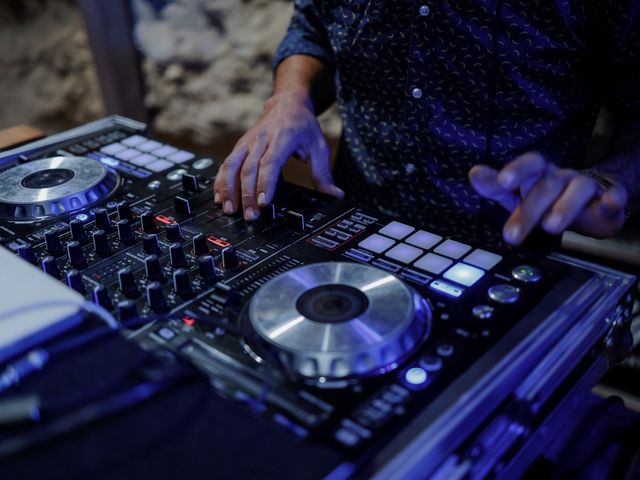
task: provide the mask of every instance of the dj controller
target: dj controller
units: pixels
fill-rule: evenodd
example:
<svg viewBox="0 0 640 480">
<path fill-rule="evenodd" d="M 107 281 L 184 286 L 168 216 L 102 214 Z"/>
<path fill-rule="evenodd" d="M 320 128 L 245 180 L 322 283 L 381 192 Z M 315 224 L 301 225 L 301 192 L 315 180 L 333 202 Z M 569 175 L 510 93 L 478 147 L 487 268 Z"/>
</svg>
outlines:
<svg viewBox="0 0 640 480">
<path fill-rule="evenodd" d="M 256 415 L 303 442 L 323 444 L 338 452 L 342 462 L 329 468 L 334 478 L 357 476 L 384 478 L 483 478 L 518 474 L 535 457 L 543 430 L 554 433 L 548 421 L 578 384 L 588 389 L 625 348 L 636 279 L 632 276 L 557 253 L 536 254 L 472 244 L 462 239 L 445 238 L 433 231 L 282 182 L 272 205 L 262 208 L 258 222 L 246 222 L 238 215 L 225 215 L 213 201 L 212 183 L 220 163 L 148 138 L 143 124 L 120 117 L 112 117 L 0 154 L 0 244 L 110 312 L 119 323 L 144 318 L 143 327 L 126 329 L 126 338 L 151 352 L 171 351 L 195 365 L 208 378 L 215 391 L 230 401 L 247 405 L 247 415 Z"/>
</svg>

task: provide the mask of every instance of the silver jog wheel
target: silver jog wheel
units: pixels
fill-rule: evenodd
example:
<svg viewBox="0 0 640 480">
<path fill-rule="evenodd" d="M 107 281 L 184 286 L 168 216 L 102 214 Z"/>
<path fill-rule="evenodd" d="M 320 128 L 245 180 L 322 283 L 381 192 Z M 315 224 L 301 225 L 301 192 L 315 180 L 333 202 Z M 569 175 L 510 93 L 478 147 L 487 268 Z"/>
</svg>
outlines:
<svg viewBox="0 0 640 480">
<path fill-rule="evenodd" d="M 67 214 L 90 206 L 105 198 L 119 185 L 119 176 L 97 161 L 89 158 L 60 156 L 36 160 L 12 167 L 0 174 L 0 217 L 17 222 L 31 222 Z"/>
<path fill-rule="evenodd" d="M 430 330 L 431 312 L 428 304 L 418 293 L 396 277 L 381 270 L 365 265 L 343 262 L 326 262 L 307 265 L 291 270 L 271 280 L 261 287 L 251 299 L 249 307 L 249 321 L 261 340 L 270 348 L 282 365 L 289 371 L 300 376 L 321 381 L 363 377 L 381 373 L 394 368 L 423 342 Z"/>
</svg>

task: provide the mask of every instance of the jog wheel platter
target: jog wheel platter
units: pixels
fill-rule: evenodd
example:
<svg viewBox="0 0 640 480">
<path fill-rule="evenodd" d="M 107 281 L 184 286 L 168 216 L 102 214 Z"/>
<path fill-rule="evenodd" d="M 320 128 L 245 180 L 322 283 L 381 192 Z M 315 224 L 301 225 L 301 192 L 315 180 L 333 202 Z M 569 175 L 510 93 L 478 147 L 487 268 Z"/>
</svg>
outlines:
<svg viewBox="0 0 640 480">
<path fill-rule="evenodd" d="M 292 373 L 307 379 L 338 380 L 373 375 L 392 368 L 419 346 L 428 334 L 431 317 L 429 306 L 421 296 L 396 277 L 381 270 L 359 264 L 340 262 L 326 262 L 307 265 L 291 270 L 269 281 L 252 298 L 249 307 L 249 319 L 263 346 L 271 351 L 283 367 Z"/>
<path fill-rule="evenodd" d="M 19 222 L 31 222 L 70 213 L 90 206 L 102 200 L 115 190 L 119 182 L 118 175 L 97 161 L 88 158 L 59 156 L 61 157 L 46 158 L 15 166 L 0 174 L 0 217 Z"/>
</svg>

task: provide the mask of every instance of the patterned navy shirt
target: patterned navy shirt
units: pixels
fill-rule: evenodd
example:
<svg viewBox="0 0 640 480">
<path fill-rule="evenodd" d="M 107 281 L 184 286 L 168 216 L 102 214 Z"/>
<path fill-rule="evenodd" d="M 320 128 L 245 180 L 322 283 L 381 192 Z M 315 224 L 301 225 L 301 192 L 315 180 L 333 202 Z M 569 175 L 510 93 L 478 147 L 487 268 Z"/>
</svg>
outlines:
<svg viewBox="0 0 640 480">
<path fill-rule="evenodd" d="M 466 175 L 473 165 L 481 163 L 499 167 L 525 151 L 536 150 L 561 166 L 581 167 L 598 112 L 603 104 L 622 121 L 640 120 L 640 1 L 627 0 L 296 0 L 292 23 L 276 55 L 274 66 L 292 54 L 306 54 L 317 58 L 335 69 L 337 100 L 343 124 L 343 132 L 336 170 L 337 183 L 358 203 L 369 205 L 374 202 L 380 210 L 427 226 L 449 222 L 449 235 L 470 234 L 469 227 L 485 225 L 483 217 L 495 216 L 470 188 Z"/>
</svg>

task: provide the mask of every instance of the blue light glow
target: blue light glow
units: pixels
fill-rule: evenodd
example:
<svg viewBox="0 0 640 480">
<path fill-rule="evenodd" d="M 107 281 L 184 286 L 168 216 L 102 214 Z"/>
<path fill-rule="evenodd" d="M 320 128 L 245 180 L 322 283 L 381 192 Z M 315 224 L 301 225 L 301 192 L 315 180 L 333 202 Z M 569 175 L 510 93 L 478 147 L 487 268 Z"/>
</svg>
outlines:
<svg viewBox="0 0 640 480">
<path fill-rule="evenodd" d="M 438 280 L 433 281 L 430 285 L 431 288 L 445 294 L 456 298 L 461 296 L 465 289 L 460 288 L 448 283 Z"/>
<path fill-rule="evenodd" d="M 389 238 L 377 234 L 373 234 L 359 243 L 359 246 L 366 249 L 377 253 L 381 253 L 388 249 L 396 243 L 395 241 Z"/>
<path fill-rule="evenodd" d="M 468 252 L 472 248 L 470 246 L 453 240 L 447 240 L 439 245 L 434 251 L 440 254 L 454 259 L 458 259 Z"/>
<path fill-rule="evenodd" d="M 502 256 L 480 249 L 476 249 L 465 258 L 464 261 L 465 263 L 488 270 L 489 270 L 499 263 L 502 259 Z"/>
<path fill-rule="evenodd" d="M 427 380 L 428 376 L 427 372 L 423 369 L 419 367 L 413 367 L 408 370 L 405 374 L 405 379 L 409 384 L 414 385 L 420 385 L 424 384 Z"/>
<path fill-rule="evenodd" d="M 409 245 L 403 244 L 399 244 L 384 254 L 385 256 L 393 259 L 403 263 L 410 263 L 423 254 L 423 250 Z"/>
<path fill-rule="evenodd" d="M 404 238 L 415 230 L 415 228 L 411 226 L 395 221 L 393 221 L 387 225 L 380 230 L 379 233 L 395 239 L 400 239 Z"/>
<path fill-rule="evenodd" d="M 443 237 L 423 230 L 419 230 L 408 238 L 406 240 L 407 243 L 411 244 L 424 249 L 430 249 L 441 241 Z"/>
<path fill-rule="evenodd" d="M 432 253 L 427 254 L 414 263 L 414 266 L 422 270 L 435 274 L 439 274 L 452 264 L 452 260 L 443 257 Z"/>
<path fill-rule="evenodd" d="M 447 271 L 443 276 L 447 279 L 468 287 L 474 285 L 478 280 L 484 276 L 484 271 L 478 268 L 467 265 L 462 263 L 458 263 Z"/>
</svg>

